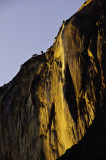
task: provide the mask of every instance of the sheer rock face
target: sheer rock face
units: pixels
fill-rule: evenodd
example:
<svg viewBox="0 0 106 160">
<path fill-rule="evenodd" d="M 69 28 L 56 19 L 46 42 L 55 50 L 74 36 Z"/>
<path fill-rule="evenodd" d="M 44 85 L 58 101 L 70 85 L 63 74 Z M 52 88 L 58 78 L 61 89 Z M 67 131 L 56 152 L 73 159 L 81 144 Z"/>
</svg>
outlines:
<svg viewBox="0 0 106 160">
<path fill-rule="evenodd" d="M 83 137 L 86 132 L 87 135 L 88 128 L 92 123 L 95 117 L 102 116 L 101 112 L 105 107 L 105 93 L 106 75 L 105 62 L 106 58 L 105 51 L 105 45 L 106 41 L 105 32 L 106 34 L 105 25 L 105 1 L 94 0 L 86 4 L 73 16 L 70 19 L 63 23 L 52 47 L 47 50 L 47 52 L 35 57 L 33 57 L 23 64 L 19 72 L 12 81 L 0 88 L 0 160 L 54 160 L 63 154 L 66 150 L 79 142 Z M 72 153 L 70 151 L 68 159 Z M 64 155 L 63 160 L 68 155 Z"/>
</svg>

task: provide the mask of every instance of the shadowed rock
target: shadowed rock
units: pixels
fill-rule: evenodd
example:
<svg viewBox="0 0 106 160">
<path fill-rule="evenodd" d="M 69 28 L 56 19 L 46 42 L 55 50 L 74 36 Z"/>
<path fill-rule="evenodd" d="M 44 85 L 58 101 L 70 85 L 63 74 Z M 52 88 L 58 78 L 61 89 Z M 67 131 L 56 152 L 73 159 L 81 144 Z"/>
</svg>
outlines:
<svg viewBox="0 0 106 160">
<path fill-rule="evenodd" d="M 86 160 L 90 159 L 92 160 L 96 160 L 97 157 L 106 159 L 105 150 L 105 134 L 106 130 L 105 125 L 105 100 L 106 68 L 105 63 L 106 59 L 105 48 L 106 39 L 105 12 L 106 2 L 103 0 L 89 0 L 69 19 L 63 23 L 52 47 L 49 48 L 46 53 L 42 53 L 41 55 L 34 56 L 23 64 L 18 74 L 7 84 L 0 88 L 0 160 L 54 160 L 60 157 L 59 159 L 68 160 L 77 160 L 78 158 Z M 100 148 L 96 148 L 98 144 Z"/>
</svg>

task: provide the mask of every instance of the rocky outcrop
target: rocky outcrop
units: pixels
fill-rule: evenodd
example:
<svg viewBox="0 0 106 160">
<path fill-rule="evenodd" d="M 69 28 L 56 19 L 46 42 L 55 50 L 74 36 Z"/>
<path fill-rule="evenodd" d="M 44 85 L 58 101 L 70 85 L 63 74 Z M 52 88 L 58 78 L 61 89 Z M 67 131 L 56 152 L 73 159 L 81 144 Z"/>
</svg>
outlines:
<svg viewBox="0 0 106 160">
<path fill-rule="evenodd" d="M 105 26 L 105 8 L 106 2 L 102 0 L 94 0 L 92 1 L 88 1 L 80 8 L 78 12 L 69 19 L 63 23 L 52 47 L 49 48 L 46 53 L 33 57 L 23 64 L 19 72 L 12 81 L 0 88 L 0 160 L 54 160 L 64 154 L 67 149 L 71 147 L 71 151 L 69 150 L 67 158 L 67 153 L 61 158 L 71 159 L 75 153 L 76 157 L 81 151 L 81 156 L 84 151 L 87 155 L 89 148 L 86 153 L 84 148 L 86 141 L 92 142 L 92 137 L 100 125 L 98 122 L 98 117 L 103 117 L 105 106 L 105 93 L 106 75 L 105 62 L 106 58 L 105 51 L 105 45 L 106 41 L 105 34 L 106 33 Z M 80 152 L 77 152 L 76 148 L 80 148 Z M 90 139 L 85 140 L 90 134 Z M 96 145 L 95 140 L 93 145 Z M 105 126 L 103 123 L 103 129 Z"/>
</svg>

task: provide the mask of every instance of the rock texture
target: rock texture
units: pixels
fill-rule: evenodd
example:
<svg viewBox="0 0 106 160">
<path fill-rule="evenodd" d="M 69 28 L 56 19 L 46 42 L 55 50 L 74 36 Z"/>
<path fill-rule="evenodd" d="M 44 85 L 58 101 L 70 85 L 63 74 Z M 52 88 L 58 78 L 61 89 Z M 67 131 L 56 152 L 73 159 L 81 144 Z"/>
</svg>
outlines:
<svg viewBox="0 0 106 160">
<path fill-rule="evenodd" d="M 103 0 L 90 0 L 83 4 L 83 5 L 76 14 L 62 24 L 53 46 L 48 49 L 46 53 L 33 57 L 23 64 L 19 72 L 12 81 L 0 88 L 0 160 L 54 160 L 58 158 L 65 160 L 71 159 L 74 160 L 78 159 L 78 155 L 83 160 L 89 159 L 96 160 L 96 154 L 101 158 L 106 158 L 105 149 L 106 140 L 105 136 L 106 130 L 105 119 L 105 111 L 106 73 L 105 61 L 106 59 L 105 51 L 106 35 L 105 16 L 106 2 Z M 69 148 L 70 148 L 63 157 L 59 157 Z M 95 148 L 93 152 L 92 148 Z M 99 155 L 98 149 L 100 151 Z M 96 146 L 99 145 L 99 148 Z"/>
</svg>

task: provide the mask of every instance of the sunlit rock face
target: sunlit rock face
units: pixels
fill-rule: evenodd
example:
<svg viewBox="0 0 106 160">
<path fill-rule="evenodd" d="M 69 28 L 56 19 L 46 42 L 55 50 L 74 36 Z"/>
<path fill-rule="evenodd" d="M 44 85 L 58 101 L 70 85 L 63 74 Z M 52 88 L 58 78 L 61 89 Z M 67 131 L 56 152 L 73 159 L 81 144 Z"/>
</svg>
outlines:
<svg viewBox="0 0 106 160">
<path fill-rule="evenodd" d="M 105 34 L 105 2 L 103 1 L 90 1 L 83 5 L 77 13 L 64 23 L 62 25 L 54 43 L 46 52 L 41 55 L 33 57 L 23 64 L 19 72 L 12 81 L 0 88 L 0 160 L 54 160 L 61 156 L 69 148 L 76 144 L 82 139 L 95 118 L 100 116 L 103 109 L 103 102 L 105 105 L 105 87 L 106 79 L 105 62 L 106 58 L 105 51 L 105 45 L 106 41 Z"/>
<path fill-rule="evenodd" d="M 66 48 L 68 54 L 70 51 L 70 55 L 72 55 L 72 51 L 71 47 L 74 46 L 76 47 L 73 50 L 73 57 L 75 58 L 68 58 L 70 69 L 70 73 L 74 74 L 75 79 L 73 81 L 75 87 L 77 98 L 80 94 L 78 93 L 83 93 L 83 102 L 85 101 L 85 108 L 84 113 L 80 110 L 84 108 L 84 102 L 83 104 L 82 102 L 81 108 L 77 106 L 79 113 L 78 120 L 79 124 L 77 125 L 77 129 L 82 131 L 82 128 L 85 128 L 82 124 L 87 124 L 86 132 L 84 136 L 79 142 L 78 144 L 74 145 L 69 149 L 66 151 L 64 155 L 57 159 L 60 160 L 105 160 L 106 158 L 106 87 L 105 89 L 106 83 L 106 53 L 105 55 L 106 49 L 106 21 L 105 23 L 106 15 L 106 1 L 102 0 L 94 1 L 94 2 L 95 3 L 91 2 L 85 7 L 81 9 L 74 17 L 70 19 L 72 22 L 71 24 L 67 24 L 68 27 L 74 24 L 75 30 L 77 27 L 78 31 L 78 34 L 75 34 L 81 38 L 82 46 L 84 45 L 84 46 L 86 50 L 82 53 L 86 52 L 89 53 L 85 55 L 85 57 L 80 56 L 81 60 L 80 63 L 76 62 L 76 58 L 79 53 L 81 54 L 81 51 L 77 50 L 75 51 L 76 48 L 79 44 L 79 40 L 74 43 L 76 45 L 68 46 Z M 73 43 L 73 38 L 68 33 L 68 36 L 66 36 L 66 45 L 67 45 L 69 41 Z M 90 126 L 90 118 L 94 120 Z M 84 47 L 79 47 L 77 48 L 81 49 Z M 76 74 L 75 76 L 75 70 L 77 69 Z M 97 7 L 97 10 L 95 10 L 95 7 Z M 72 63 L 74 59 L 75 59 L 74 63 Z M 82 99 L 79 99 L 79 103 L 80 101 Z M 84 11 L 86 11 L 86 15 L 85 13 Z M 83 16 L 82 12 L 84 12 Z M 81 88 L 80 85 L 77 84 L 81 84 Z M 67 27 L 66 30 L 68 30 Z M 74 71 L 71 70 L 74 69 Z M 73 65 L 74 67 L 71 66 Z M 80 75 L 81 77 L 78 76 Z M 90 127 L 88 128 L 89 125 Z M 85 123 L 84 122 L 85 119 Z"/>
</svg>

